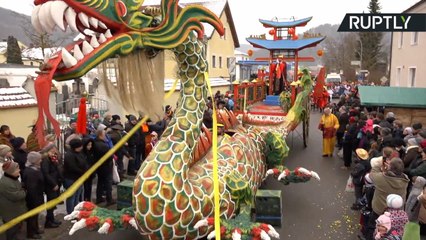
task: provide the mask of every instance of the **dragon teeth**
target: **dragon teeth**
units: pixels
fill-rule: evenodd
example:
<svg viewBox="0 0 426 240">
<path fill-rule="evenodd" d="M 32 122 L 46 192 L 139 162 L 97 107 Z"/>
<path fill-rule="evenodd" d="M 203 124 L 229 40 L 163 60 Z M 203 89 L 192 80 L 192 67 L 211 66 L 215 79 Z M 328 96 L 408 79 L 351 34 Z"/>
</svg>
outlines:
<svg viewBox="0 0 426 240">
<path fill-rule="evenodd" d="M 75 58 L 79 61 L 84 58 L 84 56 L 80 49 L 80 48 L 77 44 L 74 46 L 74 50 L 73 54 L 74 58 Z"/>
<path fill-rule="evenodd" d="M 64 64 L 67 68 L 70 68 L 76 65 L 78 61 L 76 60 L 78 59 L 74 58 L 65 48 L 63 49 L 62 50 L 62 60 Z"/>
<path fill-rule="evenodd" d="M 76 25 L 76 13 L 70 6 L 65 12 L 65 17 L 66 21 L 70 27 L 72 31 L 77 32 L 78 32 L 78 29 Z"/>
<path fill-rule="evenodd" d="M 112 36 L 110 29 L 107 29 L 107 30 L 104 35 L 105 35 L 106 38 L 111 38 Z"/>
<path fill-rule="evenodd" d="M 98 39 L 98 42 L 101 44 L 107 41 L 107 40 L 104 34 L 102 33 L 101 33 Z"/>
<path fill-rule="evenodd" d="M 83 46 L 82 50 L 84 55 L 87 55 L 91 53 L 89 52 L 91 52 L 95 49 L 86 41 L 83 42 Z"/>
<path fill-rule="evenodd" d="M 43 33 L 43 29 L 39 19 L 39 15 L 38 15 L 41 8 L 41 5 L 38 5 L 33 9 L 31 17 L 31 22 L 36 31 L 41 34 Z"/>
<path fill-rule="evenodd" d="M 63 31 L 65 31 L 65 26 L 63 18 L 65 10 L 66 10 L 68 6 L 65 2 L 61 1 L 55 1 L 53 2 L 52 2 L 50 10 L 51 17 L 52 17 L 56 25 Z"/>
<path fill-rule="evenodd" d="M 100 22 L 98 23 L 100 27 L 104 29 L 108 29 L 108 28 L 102 21 L 98 21 Z"/>
<path fill-rule="evenodd" d="M 79 18 L 81 22 L 85 27 L 90 28 L 89 19 L 89 18 L 85 13 L 81 12 L 78 15 Z"/>
<path fill-rule="evenodd" d="M 99 20 L 95 18 L 91 17 L 90 16 L 89 21 L 90 25 L 94 27 L 95 29 L 99 27 L 98 26 Z"/>
<path fill-rule="evenodd" d="M 93 35 L 91 39 L 90 44 L 93 48 L 95 48 L 99 47 L 100 44 L 98 42 L 95 35 Z"/>
</svg>

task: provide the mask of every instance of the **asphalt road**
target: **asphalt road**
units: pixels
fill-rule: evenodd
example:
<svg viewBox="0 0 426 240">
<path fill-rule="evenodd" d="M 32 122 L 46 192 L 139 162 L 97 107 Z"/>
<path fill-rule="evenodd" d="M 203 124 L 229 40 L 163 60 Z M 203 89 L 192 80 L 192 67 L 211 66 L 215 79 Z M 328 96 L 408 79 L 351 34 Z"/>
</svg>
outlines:
<svg viewBox="0 0 426 240">
<path fill-rule="evenodd" d="M 322 158 L 322 139 L 319 131 L 316 127 L 318 124 L 320 113 L 314 111 L 311 115 L 310 130 L 310 137 L 307 148 L 303 147 L 302 140 L 298 134 L 302 132 L 300 126 L 295 133 L 289 135 L 287 142 L 291 149 L 289 157 L 285 161 L 286 165 L 291 169 L 301 166 L 317 172 L 321 178 L 320 183 L 315 180 L 307 183 L 292 184 L 285 186 L 277 182 L 272 178 L 268 179 L 262 188 L 282 190 L 282 196 L 283 216 L 282 227 L 276 229 L 280 234 L 280 239 L 304 240 L 313 239 L 329 239 L 336 240 L 355 239 L 359 229 L 359 213 L 349 210 L 354 198 L 353 193 L 347 193 L 344 191 L 349 172 L 339 168 L 343 165 L 343 161 L 336 156 L 332 158 Z M 97 239 L 102 240 L 133 239 L 143 239 L 135 230 L 118 231 L 106 236 L 101 236 L 95 232 L 90 232 L 87 230 L 80 230 L 71 237 L 67 233 L 71 227 L 70 223 L 65 223 L 59 229 L 48 229 L 43 235 L 43 239 L 73 240 L 78 239 Z"/>
</svg>

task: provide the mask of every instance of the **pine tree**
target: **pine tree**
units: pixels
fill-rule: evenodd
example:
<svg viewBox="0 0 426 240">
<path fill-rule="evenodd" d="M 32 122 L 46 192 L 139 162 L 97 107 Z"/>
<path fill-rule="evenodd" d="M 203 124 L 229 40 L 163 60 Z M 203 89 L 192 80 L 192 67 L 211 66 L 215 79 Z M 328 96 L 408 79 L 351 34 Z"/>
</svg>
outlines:
<svg viewBox="0 0 426 240">
<path fill-rule="evenodd" d="M 12 36 L 10 36 L 8 37 L 7 46 L 7 63 L 19 64 L 23 64 L 21 53 L 21 50 L 18 44 L 18 42 L 16 38 Z"/>
<path fill-rule="evenodd" d="M 382 47 L 381 42 L 383 37 L 383 33 L 379 32 L 359 32 L 359 38 L 360 42 L 358 42 L 358 46 L 355 53 L 356 57 L 361 61 L 362 59 L 361 65 L 363 70 L 367 70 L 374 75 L 373 76 L 383 74 L 383 73 L 373 74 L 376 72 L 379 63 L 386 59 L 383 58 Z M 371 14 L 375 14 L 380 13 L 381 6 L 380 5 L 379 0 L 370 0 L 368 8 Z M 374 79 L 369 78 L 373 81 Z M 362 56 L 360 55 L 362 51 Z"/>
</svg>

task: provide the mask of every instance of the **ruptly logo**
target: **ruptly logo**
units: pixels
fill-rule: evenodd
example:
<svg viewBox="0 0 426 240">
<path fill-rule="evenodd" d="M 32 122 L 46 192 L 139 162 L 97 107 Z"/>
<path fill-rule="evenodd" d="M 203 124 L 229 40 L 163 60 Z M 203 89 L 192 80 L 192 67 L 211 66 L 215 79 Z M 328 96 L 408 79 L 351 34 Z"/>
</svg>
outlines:
<svg viewBox="0 0 426 240">
<path fill-rule="evenodd" d="M 349 14 L 348 12 L 345 16 L 338 30 L 340 32 L 394 32 L 392 31 L 401 32 L 413 32 L 426 31 L 426 14 Z"/>
</svg>

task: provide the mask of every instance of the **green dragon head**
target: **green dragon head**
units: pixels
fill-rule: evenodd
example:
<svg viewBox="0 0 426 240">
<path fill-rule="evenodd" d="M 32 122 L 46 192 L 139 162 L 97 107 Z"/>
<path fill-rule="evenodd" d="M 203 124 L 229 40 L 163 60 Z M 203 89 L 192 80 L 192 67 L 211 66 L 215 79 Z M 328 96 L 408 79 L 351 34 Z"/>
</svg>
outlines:
<svg viewBox="0 0 426 240">
<path fill-rule="evenodd" d="M 196 30 L 199 37 L 203 37 L 203 27 L 202 22 L 210 23 L 222 35 L 224 30 L 221 21 L 210 11 L 200 6 L 194 5 L 180 9 L 177 0 L 162 0 L 159 11 L 152 11 L 153 8 L 143 6 L 143 0 L 58 0 L 54 1 L 44 0 L 35 0 L 36 7 L 33 11 L 31 20 L 34 27 L 37 31 L 51 33 L 57 25 L 61 30 L 66 30 L 67 26 L 72 30 L 84 35 L 82 39 L 73 44 L 63 48 L 61 52 L 51 58 L 61 57 L 62 61 L 55 67 L 54 80 L 66 80 L 80 77 L 108 58 L 118 55 L 127 55 L 137 50 L 150 48 L 161 49 L 168 49 L 176 47 L 183 42 L 191 31 Z"/>
</svg>

